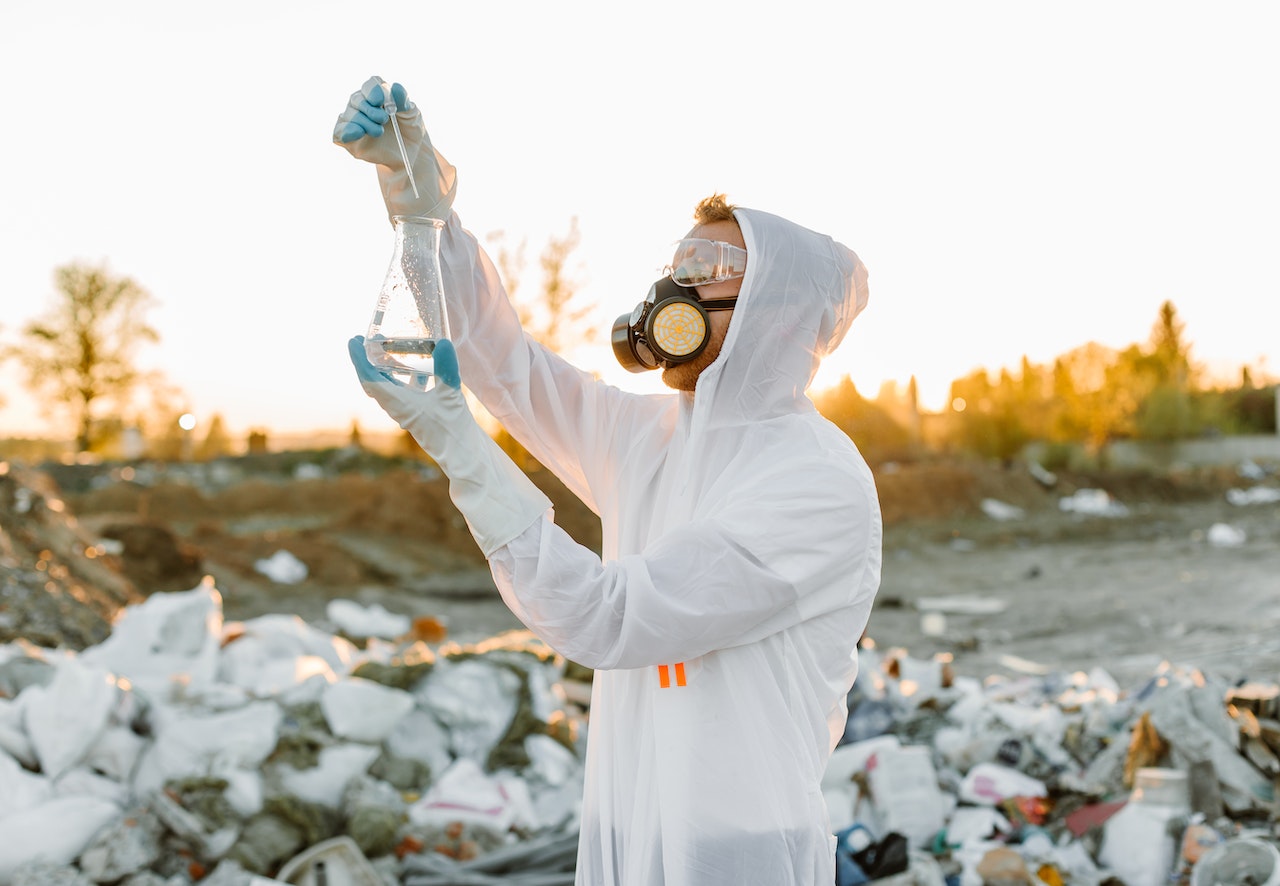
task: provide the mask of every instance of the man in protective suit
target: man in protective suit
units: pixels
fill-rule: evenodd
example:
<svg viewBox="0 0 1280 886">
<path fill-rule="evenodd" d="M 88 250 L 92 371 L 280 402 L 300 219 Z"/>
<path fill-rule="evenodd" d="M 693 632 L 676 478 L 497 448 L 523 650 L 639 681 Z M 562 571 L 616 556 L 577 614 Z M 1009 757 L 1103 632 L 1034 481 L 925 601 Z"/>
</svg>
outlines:
<svg viewBox="0 0 1280 886">
<path fill-rule="evenodd" d="M 401 385 L 369 365 L 359 336 L 350 345 L 363 389 L 414 437 L 450 479 L 450 493 L 488 561 L 504 601 L 525 625 L 565 657 L 594 670 L 576 882 L 585 886 L 827 886 L 835 881 L 835 846 L 819 781 L 847 722 L 846 698 L 857 673 L 857 649 L 880 581 L 881 519 L 872 474 L 848 436 L 819 415 L 805 393 L 822 357 L 836 347 L 867 300 L 866 269 L 852 251 L 829 238 L 767 213 L 706 200 L 669 273 L 614 331 L 614 350 L 629 368 L 661 368 L 672 395 L 628 394 L 572 366 L 525 335 L 491 261 L 452 210 L 457 175 L 428 139 L 420 114 L 398 83 L 390 88 L 418 194 L 416 198 L 383 108 L 387 86 L 375 76 L 353 95 L 334 128 L 334 142 L 376 167 L 389 214 L 445 218 L 441 255 L 453 345 L 436 346 L 436 386 L 424 393 Z M 505 428 L 602 518 L 603 556 L 581 546 L 554 523 L 549 501 L 475 423 L 459 390 L 460 377 Z M 669 299 L 680 306 L 675 327 L 654 318 Z M 689 360 L 689 341 L 698 338 L 698 307 L 702 307 L 701 351 Z"/>
</svg>

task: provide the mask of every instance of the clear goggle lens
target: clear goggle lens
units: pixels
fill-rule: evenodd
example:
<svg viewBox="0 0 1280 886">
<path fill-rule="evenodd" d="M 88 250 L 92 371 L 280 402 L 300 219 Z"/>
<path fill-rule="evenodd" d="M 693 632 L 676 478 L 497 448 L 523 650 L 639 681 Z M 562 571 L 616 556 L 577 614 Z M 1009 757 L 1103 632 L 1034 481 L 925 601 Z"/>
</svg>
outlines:
<svg viewBox="0 0 1280 886">
<path fill-rule="evenodd" d="M 705 239 L 687 238 L 676 242 L 672 263 L 663 269 L 678 286 L 693 287 L 742 277 L 745 273 L 747 254 L 745 249 L 725 242 Z"/>
</svg>

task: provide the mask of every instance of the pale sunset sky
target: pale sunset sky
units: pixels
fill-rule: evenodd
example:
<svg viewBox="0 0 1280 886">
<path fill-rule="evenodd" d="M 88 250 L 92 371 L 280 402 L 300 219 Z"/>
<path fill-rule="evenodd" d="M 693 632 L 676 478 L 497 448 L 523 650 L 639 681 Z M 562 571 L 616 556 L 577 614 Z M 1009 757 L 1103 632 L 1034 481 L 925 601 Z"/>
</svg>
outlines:
<svg viewBox="0 0 1280 886">
<path fill-rule="evenodd" d="M 1280 375 L 1280 5 L 1268 2 L 673 2 L 383 2 L 45 2 L 0 6 L 0 71 L 9 96 L 0 175 L 0 343 L 17 344 L 21 327 L 54 304 L 54 268 L 77 260 L 137 281 L 158 303 L 148 315 L 162 342 L 139 352 L 143 367 L 161 369 L 202 424 L 219 413 L 231 432 L 394 427 L 357 386 L 345 340 L 366 330 L 393 243 L 373 170 L 330 142 L 332 127 L 348 98 L 371 74 L 402 83 L 422 109 L 434 142 L 460 172 L 455 210 L 483 242 L 495 230 L 527 243 L 522 291 L 538 286 L 538 252 L 576 218 L 582 241 L 569 266 L 598 335 L 568 357 L 626 389 L 661 390 L 656 378 L 621 371 L 608 348 L 608 325 L 642 298 L 700 199 L 714 191 L 828 234 L 855 249 L 870 270 L 871 303 L 817 379 L 821 388 L 848 374 L 864 395 L 916 375 L 926 408 L 942 408 L 949 382 L 978 368 L 1016 367 L 1023 355 L 1040 364 L 1091 340 L 1115 348 L 1146 340 L 1163 300 L 1175 304 L 1198 363 L 1234 381 L 1245 364 L 1260 378 Z M 0 366 L 0 436 L 67 433 L 27 395 L 16 365 Z"/>
</svg>

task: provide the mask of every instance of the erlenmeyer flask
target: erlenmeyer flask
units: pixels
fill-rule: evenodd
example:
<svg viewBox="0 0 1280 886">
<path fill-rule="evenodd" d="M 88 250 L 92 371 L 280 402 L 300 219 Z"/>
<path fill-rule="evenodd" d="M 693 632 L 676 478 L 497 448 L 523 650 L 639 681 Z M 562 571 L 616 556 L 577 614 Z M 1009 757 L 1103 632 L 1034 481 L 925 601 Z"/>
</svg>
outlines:
<svg viewBox="0 0 1280 886">
<path fill-rule="evenodd" d="M 403 383 L 420 390 L 432 388 L 435 379 L 433 353 L 437 341 L 449 336 L 448 323 L 439 257 L 440 236 L 445 222 L 437 218 L 398 216 L 392 218 L 395 236 L 393 254 L 365 340 L 366 353 L 371 363 Z"/>
</svg>

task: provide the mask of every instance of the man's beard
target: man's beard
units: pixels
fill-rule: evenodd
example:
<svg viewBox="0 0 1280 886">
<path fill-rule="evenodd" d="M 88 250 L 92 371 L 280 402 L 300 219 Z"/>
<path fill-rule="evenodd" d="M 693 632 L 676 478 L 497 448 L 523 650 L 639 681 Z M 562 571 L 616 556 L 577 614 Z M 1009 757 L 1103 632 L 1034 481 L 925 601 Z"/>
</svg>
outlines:
<svg viewBox="0 0 1280 886">
<path fill-rule="evenodd" d="M 700 374 L 716 360 L 721 351 L 727 330 L 712 331 L 712 337 L 704 351 L 691 361 L 666 368 L 662 371 L 662 381 L 668 387 L 680 391 L 693 392 Z"/>
</svg>

